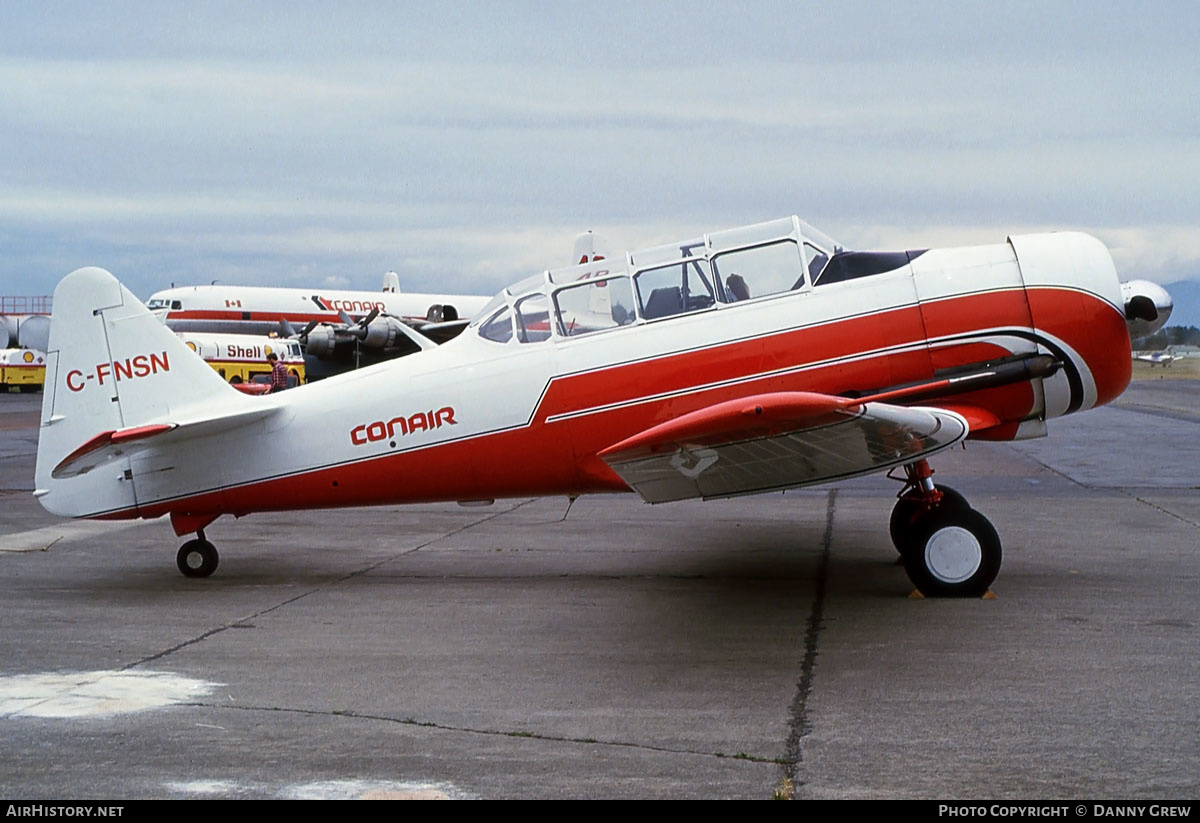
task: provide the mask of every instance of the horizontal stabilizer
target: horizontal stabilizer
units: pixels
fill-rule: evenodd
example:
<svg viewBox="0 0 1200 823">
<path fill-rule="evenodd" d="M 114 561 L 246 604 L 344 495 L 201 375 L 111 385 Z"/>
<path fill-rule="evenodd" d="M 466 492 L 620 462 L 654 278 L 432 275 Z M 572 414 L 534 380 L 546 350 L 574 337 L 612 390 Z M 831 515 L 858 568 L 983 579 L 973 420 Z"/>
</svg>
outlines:
<svg viewBox="0 0 1200 823">
<path fill-rule="evenodd" d="M 650 503 L 698 497 L 717 498 L 791 488 L 871 473 L 916 460 L 959 442 L 970 431 L 966 420 L 954 411 L 932 408 L 907 408 L 879 402 L 804 392 L 788 392 L 752 396 L 707 407 L 651 428 L 599 452 L 602 459 L 633 489 Z"/>
<path fill-rule="evenodd" d="M 55 290 L 35 475 L 35 494 L 47 511 L 68 516 L 93 516 L 99 513 L 136 510 L 140 502 L 159 494 L 169 476 L 173 494 L 187 485 L 173 480 L 183 473 L 154 468 L 141 458 L 158 452 L 160 445 L 180 443 L 207 433 L 237 428 L 283 411 L 288 395 L 253 398 L 234 389 L 108 272 L 91 266 L 69 273 Z"/>
<path fill-rule="evenodd" d="M 268 405 L 260 408 L 243 409 L 215 416 L 196 419 L 181 423 L 160 423 L 102 432 L 92 437 L 56 465 L 51 474 L 55 480 L 85 474 L 95 468 L 120 457 L 129 456 L 149 446 L 232 429 L 268 416 L 277 411 L 278 406 Z"/>
</svg>

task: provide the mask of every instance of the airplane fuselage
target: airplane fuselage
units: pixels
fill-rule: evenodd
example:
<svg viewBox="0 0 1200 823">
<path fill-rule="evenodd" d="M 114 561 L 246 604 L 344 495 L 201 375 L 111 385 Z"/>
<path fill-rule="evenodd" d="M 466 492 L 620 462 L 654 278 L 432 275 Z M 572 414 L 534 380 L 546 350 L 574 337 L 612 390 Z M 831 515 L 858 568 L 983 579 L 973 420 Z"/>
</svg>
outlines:
<svg viewBox="0 0 1200 823">
<path fill-rule="evenodd" d="M 1062 364 L 1055 374 L 936 399 L 937 405 L 995 416 L 995 422 L 973 436 L 1004 440 L 1042 435 L 1047 419 L 1106 403 L 1121 393 L 1129 380 L 1131 361 L 1120 287 L 1106 249 L 1082 235 L 1014 237 L 1002 245 L 928 251 L 893 269 L 828 284 L 805 282 L 797 289 L 702 308 L 573 336 L 548 313 L 546 333 L 498 341 L 482 336 L 491 315 L 482 315 L 463 335 L 441 347 L 270 397 L 246 399 L 277 408 L 270 416 L 243 426 L 152 448 L 78 478 L 80 494 L 69 491 L 70 481 L 43 497 L 44 506 L 64 514 L 109 518 L 150 517 L 171 513 L 186 519 L 230 513 L 628 490 L 597 453 L 627 437 L 695 410 L 748 395 L 796 391 L 860 395 L 980 370 L 1034 355 L 1050 355 Z M 600 278 L 598 263 L 544 280 L 541 295 L 559 284 Z M 517 290 L 495 306 L 515 306 L 528 292 Z M 604 276 L 617 270 L 605 261 Z"/>
</svg>

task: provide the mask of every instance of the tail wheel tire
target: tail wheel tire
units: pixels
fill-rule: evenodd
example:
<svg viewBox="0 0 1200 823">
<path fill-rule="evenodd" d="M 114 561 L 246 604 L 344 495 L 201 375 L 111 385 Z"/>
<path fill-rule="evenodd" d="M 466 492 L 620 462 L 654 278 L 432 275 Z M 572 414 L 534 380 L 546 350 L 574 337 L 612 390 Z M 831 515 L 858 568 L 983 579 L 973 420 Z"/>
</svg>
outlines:
<svg viewBox="0 0 1200 823">
<path fill-rule="evenodd" d="M 219 561 L 219 556 L 215 547 L 205 540 L 193 539 L 183 544 L 180 548 L 177 555 L 177 564 L 179 569 L 184 576 L 195 578 L 209 577 L 216 569 Z"/>
<path fill-rule="evenodd" d="M 960 510 L 939 508 L 930 512 L 923 522 L 914 545 L 902 555 L 907 574 L 918 591 L 929 597 L 979 597 L 986 593 L 998 574 L 1002 560 L 1001 542 L 989 519 L 973 509 Z"/>
<path fill-rule="evenodd" d="M 913 543 L 915 538 L 923 528 L 923 521 L 926 515 L 922 516 L 920 503 L 914 500 L 900 498 L 894 507 L 889 522 L 889 531 L 893 544 L 899 553 L 904 554 Z M 943 494 L 937 506 L 929 512 L 943 510 L 970 510 L 970 505 L 961 494 L 949 486 L 938 485 L 934 487 Z"/>
</svg>

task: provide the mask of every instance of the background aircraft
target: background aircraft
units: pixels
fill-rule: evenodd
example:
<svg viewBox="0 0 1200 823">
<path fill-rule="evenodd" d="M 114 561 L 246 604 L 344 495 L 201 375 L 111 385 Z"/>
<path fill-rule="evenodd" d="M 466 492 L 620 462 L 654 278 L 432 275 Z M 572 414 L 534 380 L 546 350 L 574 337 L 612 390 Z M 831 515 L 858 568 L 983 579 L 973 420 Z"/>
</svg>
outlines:
<svg viewBox="0 0 1200 823">
<path fill-rule="evenodd" d="M 475 312 L 488 302 L 489 296 L 400 292 L 396 272 L 387 272 L 381 292 L 363 291 L 214 285 L 175 287 L 157 292 L 147 301 L 150 309 L 162 312 L 168 326 L 177 331 L 255 334 L 264 335 L 278 331 L 281 318 L 301 327 L 311 322 L 341 324 L 345 315 L 360 319 L 370 314 L 387 315 L 418 327 L 457 322 L 459 331 Z M 435 335 L 438 329 L 427 330 Z"/>
<path fill-rule="evenodd" d="M 1142 361 L 1149 362 L 1151 366 L 1158 365 L 1169 367 L 1174 360 L 1179 359 L 1172 353 L 1168 350 L 1137 355 L 1135 359 Z"/>
<path fill-rule="evenodd" d="M 149 308 L 161 314 L 167 326 L 178 332 L 253 334 L 258 335 L 276 334 L 298 340 L 304 349 L 309 377 L 319 379 L 428 348 L 427 342 L 443 343 L 460 333 L 477 310 L 487 303 L 489 296 L 406 293 L 400 291 L 398 274 L 385 273 L 381 292 L 341 291 L 212 285 L 172 288 L 154 293 L 148 302 Z M 587 230 L 576 237 L 572 257 L 580 262 L 603 259 L 608 240 Z"/>
<path fill-rule="evenodd" d="M 480 311 L 467 332 L 440 347 L 269 397 L 246 397 L 225 384 L 107 272 L 93 268 L 73 272 L 57 288 L 34 493 L 51 513 L 111 519 L 169 516 L 177 534 L 197 533 L 176 554 L 185 576 L 209 576 L 219 560 L 203 529 L 219 516 L 260 511 L 633 490 L 649 503 L 769 492 L 886 471 L 902 483 L 889 528 L 912 582 L 926 595 L 980 595 L 1001 567 L 1001 542 L 992 524 L 954 490 L 934 484 L 928 458 L 968 437 L 1005 440 L 1043 436 L 1047 420 L 1107 403 L 1123 392 L 1132 372 L 1127 321 L 1151 324 L 1170 311 L 1166 292 L 1122 290 L 1109 253 L 1097 239 L 1077 233 L 1014 236 L 990 246 L 893 252 L 848 252 L 795 216 L 539 274 L 505 290 Z"/>
<path fill-rule="evenodd" d="M 178 332 L 225 333 L 260 335 L 277 334 L 296 337 L 304 347 L 309 378 L 318 379 L 420 350 L 425 344 L 408 330 L 415 329 L 434 343 L 443 342 L 460 333 L 474 313 L 490 299 L 486 296 L 400 292 L 396 273 L 390 271 L 385 276 L 382 292 L 213 285 L 177 287 L 156 292 L 148 302 L 149 308 L 159 313 L 168 327 Z"/>
</svg>

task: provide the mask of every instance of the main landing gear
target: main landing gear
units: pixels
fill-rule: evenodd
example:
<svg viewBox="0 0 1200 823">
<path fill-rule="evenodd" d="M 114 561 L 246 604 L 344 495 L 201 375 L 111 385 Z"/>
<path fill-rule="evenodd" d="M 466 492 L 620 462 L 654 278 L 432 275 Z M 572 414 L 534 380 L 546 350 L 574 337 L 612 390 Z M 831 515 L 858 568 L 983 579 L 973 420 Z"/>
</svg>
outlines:
<svg viewBox="0 0 1200 823">
<path fill-rule="evenodd" d="M 189 540 L 180 547 L 177 556 L 177 565 L 182 574 L 188 577 L 197 578 L 208 577 L 216 570 L 219 560 L 219 556 L 215 546 L 206 540 L 203 529 L 197 529 L 197 539 Z"/>
<path fill-rule="evenodd" d="M 948 487 L 935 485 L 931 478 L 933 471 L 924 459 L 905 466 L 905 486 L 892 513 L 889 526 L 893 542 L 900 553 L 908 576 L 921 595 L 933 597 L 978 597 L 984 595 L 999 572 L 1002 556 L 1000 539 L 989 520 L 970 506 L 962 495 Z"/>
</svg>

